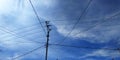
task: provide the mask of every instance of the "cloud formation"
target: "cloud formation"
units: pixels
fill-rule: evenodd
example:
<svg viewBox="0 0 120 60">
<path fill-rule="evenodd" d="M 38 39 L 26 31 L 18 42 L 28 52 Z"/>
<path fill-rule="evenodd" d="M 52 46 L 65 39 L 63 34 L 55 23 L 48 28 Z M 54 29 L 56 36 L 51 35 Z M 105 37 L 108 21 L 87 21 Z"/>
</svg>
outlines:
<svg viewBox="0 0 120 60">
<path fill-rule="evenodd" d="M 22 51 L 29 49 L 28 48 L 32 49 L 34 46 L 38 46 L 38 44 L 36 43 L 27 43 L 31 41 L 28 40 L 38 41 L 41 42 L 45 42 L 44 34 L 38 23 L 37 19 L 30 4 L 28 0 L 25 1 L 21 0 L 18 1 L 14 0 L 0 0 L 0 35 L 1 33 L 0 39 L 1 47 L 4 48 L 9 52 L 4 55 L 9 60 L 9 58 L 12 58 L 10 54 L 15 55 L 13 56 L 18 56 L 21 52 Z M 116 40 L 115 39 L 120 37 L 119 35 L 120 25 L 119 27 L 120 21 L 119 23 L 120 16 L 119 12 L 120 13 L 119 9 L 120 4 L 117 2 L 120 2 L 120 1 L 116 0 L 115 1 L 111 0 L 93 0 L 89 7 L 80 21 L 72 32 L 68 37 L 69 38 L 72 40 L 76 40 L 74 42 L 77 40 L 84 40 L 90 43 L 106 43 L 112 40 L 119 41 L 119 40 L 120 39 Z M 47 0 L 31 0 L 42 22 L 46 20 L 52 21 L 51 22 L 56 29 L 56 30 L 52 37 L 57 37 L 57 39 L 62 37 L 62 38 L 66 36 L 72 29 L 76 22 L 79 18 L 81 14 L 87 5 L 89 0 Z M 92 56 L 112 57 L 114 54 L 117 58 L 119 54 L 115 52 L 111 53 L 109 51 L 99 50 L 97 51 L 95 51 L 89 54 L 89 53 L 82 57 L 79 58 L 86 58 Z M 64 55 L 68 55 L 68 57 L 63 57 L 66 58 L 70 58 L 70 56 L 77 57 L 73 55 L 72 54 L 72 53 L 64 51 L 65 50 L 61 49 L 59 51 L 63 54 L 58 54 L 58 57 L 65 53 Z M 49 58 L 54 59 L 54 57 L 52 54 L 56 54 L 57 55 L 58 51 L 56 53 L 52 50 L 50 53 L 51 57 Z M 26 44 L 19 44 L 17 43 L 18 41 L 23 43 L 24 42 Z M 19 38 L 13 35 L 21 36 L 24 38 Z M 12 53 L 10 53 L 14 51 L 18 50 L 18 52 Z M 19 46 L 20 47 L 24 48 L 22 49 L 20 49 L 21 51 L 19 51 Z M 14 32 L 14 34 L 8 33 L 8 32 L 12 32 L 10 31 Z M 22 3 L 22 8 L 18 5 L 21 5 Z M 32 56 L 36 56 L 34 53 Z M 29 57 L 23 57 L 27 59 Z M 60 36 L 61 37 L 58 37 L 58 33 Z M 54 39 L 50 39 L 53 41 L 54 41 Z M 70 43 L 72 42 L 69 42 L 67 39 L 68 43 Z M 46 25 L 43 22 L 44 26 Z M 120 44 L 118 41 L 117 44 Z M 9 51 L 8 50 L 12 50 L 13 51 Z M 37 50 L 36 55 L 38 52 Z M 19 4 L 16 3 L 20 2 L 19 3 Z M 42 55 L 44 55 L 43 52 Z"/>
</svg>

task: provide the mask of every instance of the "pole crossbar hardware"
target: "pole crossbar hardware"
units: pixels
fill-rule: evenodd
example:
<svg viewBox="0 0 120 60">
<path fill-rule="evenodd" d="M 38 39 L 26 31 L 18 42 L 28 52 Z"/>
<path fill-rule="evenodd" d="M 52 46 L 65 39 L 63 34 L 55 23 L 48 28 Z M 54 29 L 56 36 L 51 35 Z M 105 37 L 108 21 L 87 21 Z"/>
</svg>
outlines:
<svg viewBox="0 0 120 60">
<path fill-rule="evenodd" d="M 50 35 L 49 35 L 51 30 L 50 27 L 51 25 L 48 23 L 51 21 L 45 21 L 47 29 L 47 33 L 46 38 L 47 38 L 46 47 L 46 51 L 45 60 L 48 60 L 48 51 L 49 43 L 49 39 Z"/>
</svg>

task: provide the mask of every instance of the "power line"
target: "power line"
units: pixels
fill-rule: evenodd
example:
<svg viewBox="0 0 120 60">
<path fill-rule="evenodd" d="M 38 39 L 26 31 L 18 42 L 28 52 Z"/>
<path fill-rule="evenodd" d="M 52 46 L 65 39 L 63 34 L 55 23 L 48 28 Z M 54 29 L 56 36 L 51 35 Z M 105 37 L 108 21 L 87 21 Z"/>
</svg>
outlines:
<svg viewBox="0 0 120 60">
<path fill-rule="evenodd" d="M 105 20 L 112 19 L 114 17 L 115 17 L 120 14 L 120 12 L 117 13 L 109 17 L 105 17 L 100 19 L 105 21 L 100 21 L 100 23 L 108 22 Z M 86 32 L 95 27 L 99 25 L 99 23 L 95 23 L 97 24 L 94 24 L 94 26 L 88 28 L 83 31 L 81 31 L 74 35 L 76 36 L 81 33 Z M 64 42 L 64 40 L 66 40 L 68 36 L 68 35 L 72 34 L 70 32 L 63 40 L 62 42 Z M 118 23 L 118 25 L 119 25 L 119 24 Z"/>
<path fill-rule="evenodd" d="M 32 31 L 36 30 L 40 30 L 39 29 L 35 29 L 29 30 L 25 31 L 27 30 L 24 31 L 26 33 L 23 33 L 23 30 L 22 32 L 16 32 L 8 29 L 4 27 L 0 26 L 0 28 L 1 28 L 8 31 L 13 33 L 16 34 L 22 33 L 25 35 L 26 34 L 30 34 L 28 35 L 32 34 L 36 34 L 36 33 Z M 38 31 L 41 32 L 43 31 Z"/>
<path fill-rule="evenodd" d="M 43 47 L 44 47 L 44 45 L 39 47 L 38 47 L 34 49 L 32 49 L 32 50 L 25 53 L 14 58 L 11 60 L 16 60 L 17 59 L 25 56 L 32 53 L 33 52 Z"/>
<path fill-rule="evenodd" d="M 46 36 L 46 32 L 45 29 L 42 24 L 40 19 L 34 6 L 35 5 L 33 5 L 31 0 L 28 1 L 30 2 L 32 9 L 33 7 L 33 10 L 37 18 L 37 19 L 41 26 Z"/>
<path fill-rule="evenodd" d="M 13 32 L 15 31 L 10 31 L 10 30 L 4 27 L 0 26 L 0 27 L 5 30 L 0 30 L 3 31 L 7 33 L 9 32 L 10 35 L 11 33 L 11 35 L 16 37 L 19 38 L 23 39 L 25 40 L 27 40 L 23 38 L 25 37 L 25 35 L 21 36 L 15 34 L 20 34 L 18 33 Z M 40 43 L 44 43 L 46 42 L 41 42 L 29 40 L 30 41 L 32 42 L 20 42 L 21 40 L 18 42 L 21 43 L 33 43 L 33 42 Z M 34 34 L 36 33 L 29 33 L 29 35 Z M 29 30 L 28 32 L 24 32 L 26 33 L 30 32 Z M 3 40 L 6 41 L 10 41 L 8 40 Z M 3 36 L 2 38 L 4 38 Z M 31 29 L 31 31 L 32 31 L 32 30 Z M 9 35 L 9 37 L 10 37 L 10 36 Z M 6 38 L 6 37 L 5 36 L 5 38 Z M 7 38 L 8 38 L 8 37 L 7 36 Z M 17 42 L 17 41 L 16 40 L 16 42 Z"/>
<path fill-rule="evenodd" d="M 120 50 L 119 48 L 103 48 L 91 47 L 79 46 L 75 46 L 67 45 L 55 44 L 48 44 L 51 45 L 58 46 L 69 47 L 78 48 L 91 49 L 96 49 L 109 50 Z M 12 59 L 14 60 L 24 56 L 29 54 L 41 48 L 42 47 L 44 47 L 42 46 L 40 47 L 39 47 L 35 49 L 33 49 L 33 50 L 28 52 L 16 57 L 17 58 Z"/>
<path fill-rule="evenodd" d="M 100 23 L 96 23 L 94 26 L 88 28 L 81 32 L 81 31 L 74 35 L 76 36 L 81 33 L 89 31 L 91 29 L 96 27 L 101 23 L 104 24 L 102 23 L 108 22 L 105 20 L 111 19 L 114 17 L 115 17 L 120 14 L 120 12 L 117 13 L 109 17 L 105 18 L 102 19 L 105 21 L 101 21 Z"/>
<path fill-rule="evenodd" d="M 29 26 L 28 26 L 15 29 L 14 28 L 13 32 L 17 31 L 15 32 L 25 30 L 30 28 L 37 27 L 35 26 L 39 24 L 34 24 Z M 8 27 L 0 26 L 2 28 L 6 28 L 6 29 L 10 27 Z M 31 30 L 36 30 L 34 29 L 33 29 Z"/>
<path fill-rule="evenodd" d="M 93 0 L 89 0 L 88 4 L 87 5 L 83 11 L 79 18 L 73 26 L 71 31 L 66 35 L 62 42 L 60 42 L 60 43 L 64 42 L 67 38 L 73 31 L 76 27 L 76 26 L 84 15 L 84 14 L 89 7 L 92 1 Z"/>
<path fill-rule="evenodd" d="M 35 30 L 39 30 L 41 29 L 34 29 L 30 30 L 29 28 L 32 28 L 37 24 L 29 26 L 21 28 L 20 28 L 13 30 L 11 30 L 11 32 L 16 32 L 16 34 L 23 33 L 21 32 L 27 33 L 31 32 Z M 6 30 L 9 30 L 10 31 L 8 28 L 9 27 L 0 26 L 0 28 L 2 28 Z M 39 31 L 41 32 L 43 31 Z M 28 29 L 29 29 L 29 30 L 28 31 Z"/>
<path fill-rule="evenodd" d="M 37 24 L 32 24 L 32 25 L 19 28 L 18 28 L 13 31 L 19 31 L 24 29 L 31 28 L 36 26 L 36 28 L 39 23 L 35 23 Z"/>
<path fill-rule="evenodd" d="M 14 33 L 14 34 L 19 34 L 19 33 L 22 33 L 23 36 L 22 37 L 25 37 L 26 35 L 25 34 L 26 34 L 30 36 L 32 34 L 33 35 L 33 34 L 38 34 L 37 32 L 35 33 L 35 32 L 31 32 L 35 30 L 40 30 L 40 29 L 24 30 L 24 31 L 20 31 L 21 30 L 25 29 L 25 28 L 18 29 L 13 31 L 8 29 L 6 27 L 0 26 L 1 28 L 3 28 L 4 30 L 7 30 Z M 26 28 L 30 28 L 30 26 L 29 27 L 26 27 Z M 4 34 L 0 36 L 4 36 Z M 20 31 L 20 32 L 17 32 L 17 31 Z M 41 30 L 40 32 L 42 32 Z M 15 32 L 16 31 L 16 32 Z M 23 32 L 24 32 L 24 33 Z M 10 36 L 9 36 L 10 37 Z M 4 37 L 3 38 L 4 38 Z"/>
<path fill-rule="evenodd" d="M 18 38 L 20 38 L 26 40 L 26 39 L 23 38 L 24 36 L 15 35 L 17 34 L 12 31 L 10 31 L 7 29 L 4 30 L 0 29 L 0 30 L 10 34 Z M 34 41 L 32 40 L 28 40 L 29 41 L 37 43 L 42 43 L 40 42 Z"/>
<path fill-rule="evenodd" d="M 56 44 L 49 44 L 51 45 L 58 46 L 69 47 L 78 48 L 91 49 L 96 49 L 109 50 L 116 50 L 120 51 L 120 48 L 102 48 L 92 47 L 80 46 L 74 46 L 68 45 Z"/>
</svg>

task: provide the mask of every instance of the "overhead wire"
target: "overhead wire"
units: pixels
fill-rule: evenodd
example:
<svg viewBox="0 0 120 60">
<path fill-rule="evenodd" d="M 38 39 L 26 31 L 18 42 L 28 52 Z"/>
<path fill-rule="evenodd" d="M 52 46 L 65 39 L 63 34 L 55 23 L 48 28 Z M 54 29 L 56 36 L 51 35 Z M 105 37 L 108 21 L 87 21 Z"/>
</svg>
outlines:
<svg viewBox="0 0 120 60">
<path fill-rule="evenodd" d="M 46 36 L 46 31 L 43 25 L 42 25 L 40 17 L 39 17 L 37 12 L 31 0 L 29 0 L 31 6 L 36 16 L 38 21 L 40 24 Z"/>
<path fill-rule="evenodd" d="M 88 28 L 83 31 L 81 31 L 74 35 L 76 36 L 81 33 L 86 32 L 93 28 L 97 26 L 101 23 L 108 22 L 105 20 L 112 19 L 114 17 L 115 17 L 120 14 L 120 12 L 117 13 L 109 17 L 100 18 L 103 20 L 104 18 L 104 21 L 102 21 L 99 23 L 94 24 L 94 26 Z M 62 42 L 64 42 L 64 40 L 68 39 L 66 37 L 67 37 L 69 37 L 67 36 L 71 34 L 71 30 L 70 33 L 67 34 L 67 35 L 63 40 Z M 119 23 L 118 25 L 120 25 Z M 60 43 L 61 43 L 61 42 L 60 41 Z"/>
<path fill-rule="evenodd" d="M 45 33 L 45 30 L 42 25 L 43 22 L 41 22 L 39 17 L 31 1 L 29 0 L 30 3 L 33 9 L 35 14 L 36 14 L 36 16 L 38 19 L 39 23 L 43 29 Z M 24 36 L 18 36 L 15 34 L 10 32 L 13 32 L 11 31 L 7 32 L 9 31 L 3 31 L 9 33 L 19 38 L 22 38 L 22 40 Z M 36 42 L 38 43 L 40 42 L 34 41 L 32 42 Z M 33 40 L 28 40 L 31 41 Z M 36 24 L 35 23 L 35 25 L 36 25 Z M 26 27 L 25 26 L 25 28 L 26 28 Z M 20 28 L 20 30 L 21 30 L 21 29 Z"/>
<path fill-rule="evenodd" d="M 29 28 L 36 27 L 37 27 L 39 23 L 35 23 L 37 24 L 33 24 L 29 26 L 24 26 L 16 29 L 13 31 L 17 31 Z"/>
<path fill-rule="evenodd" d="M 22 33 L 24 30 L 25 32 L 23 33 L 26 33 L 30 32 L 34 30 L 39 30 L 41 29 L 34 29 L 30 30 L 30 28 L 34 28 L 38 26 L 35 26 L 38 24 L 33 24 L 33 25 L 22 27 L 11 30 L 8 29 L 12 29 L 11 28 L 2 26 L 0 26 L 0 28 L 2 28 L 6 30 L 6 29 L 10 31 L 12 32 L 16 32 L 16 34 Z M 42 31 L 40 31 L 40 32 L 41 32 Z M 4 35 L 4 34 L 3 33 L 3 35 Z"/>
<path fill-rule="evenodd" d="M 111 50 L 120 50 L 120 49 L 116 48 L 118 49 L 114 48 L 116 49 L 110 48 L 100 48 L 90 47 L 86 47 L 80 46 L 82 47 L 78 46 L 80 47 L 76 46 L 65 45 L 57 44 L 49 44 L 52 45 L 61 46 L 68 47 L 81 48 L 94 49 L 98 49 Z M 79 21 L 74 25 L 74 27 L 70 33 L 69 33 L 67 37 L 70 35 L 75 28 Z M 89 27 L 88 30 L 90 29 Z M 66 38 L 65 37 L 65 39 L 66 39 Z M 36 49 L 35 48 L 35 50 L 36 50 Z"/>
<path fill-rule="evenodd" d="M 38 47 L 34 49 L 32 49 L 32 50 L 25 53 L 13 58 L 12 60 L 15 60 L 19 58 L 23 57 L 36 51 L 42 48 L 43 47 L 44 47 L 44 45 L 39 47 Z"/>
<path fill-rule="evenodd" d="M 38 24 L 33 24 L 33 25 L 22 27 L 14 29 L 14 33 L 16 31 L 20 31 L 31 28 L 36 27 L 37 27 Z M 0 26 L 0 27 L 4 27 L 5 26 Z M 8 28 L 10 27 L 6 27 L 4 28 Z"/>
<path fill-rule="evenodd" d="M 26 31 L 25 34 L 23 34 L 22 36 L 21 35 L 17 35 L 17 38 L 16 39 L 18 38 L 18 36 L 19 36 L 19 38 L 23 39 L 23 40 L 28 40 L 29 38 L 26 39 L 24 37 L 27 37 L 27 36 L 29 37 L 32 36 L 33 34 L 36 34 L 35 32 L 31 32 L 31 33 L 29 33 L 27 32 L 27 35 L 25 35 L 26 34 Z M 10 31 L 11 33 L 8 34 L 11 34 L 12 33 L 12 35 L 13 37 L 16 37 L 16 36 L 13 36 L 20 33 L 16 33 L 14 31 L 11 32 L 10 30 L 4 28 L 4 30 Z M 20 40 L 20 41 L 17 40 L 17 41 L 14 42 L 17 42 L 18 41 L 18 42 L 20 42 L 20 43 L 33 43 L 33 41 L 31 41 L 29 42 L 29 41 L 26 42 L 23 42 Z M 6 42 L 6 41 L 11 41 L 11 36 L 9 36 L 7 37 L 7 40 L 4 40 Z M 2 37 L 0 37 L 0 38 L 4 38 L 4 37 L 6 38 L 7 35 L 5 35 L 5 34 L 1 35 Z M 35 39 L 37 40 L 37 39 L 43 39 L 43 37 Z M 38 43 L 38 41 L 34 41 L 34 42 L 37 42 Z M 39 42 L 39 43 L 43 43 L 43 42 Z M 13 34 L 15 34 L 13 35 Z M 4 31 L 5 32 L 5 31 Z M 31 40 L 31 39 L 30 39 Z"/>
<path fill-rule="evenodd" d="M 89 7 L 92 1 L 93 0 L 89 0 L 88 4 L 87 5 L 81 14 L 79 18 L 73 26 L 71 31 L 66 35 L 62 41 L 63 42 L 57 43 L 59 44 L 63 43 L 73 31 L 76 27 L 76 25 L 80 22 L 81 18 L 85 15 L 84 14 Z"/>
<path fill-rule="evenodd" d="M 67 45 L 55 44 L 49 44 L 52 45 L 60 46 L 71 47 L 78 48 L 82 48 L 95 49 L 99 49 L 112 50 L 120 50 L 118 49 L 105 48 L 100 48 L 88 47 L 83 47 L 71 46 Z M 81 17 L 84 16 L 82 14 L 84 14 L 86 10 L 89 6 L 91 2 L 89 2 L 88 7 L 84 10 L 80 17 L 80 18 L 75 24 L 72 29 L 71 32 L 68 33 L 68 34 L 63 41 L 63 43 L 65 39 L 66 41 L 66 39 L 72 32 L 75 28 L 79 21 L 80 19 L 81 21 Z M 40 22 L 41 22 L 39 17 L 31 1 L 32 0 L 29 0 L 34 11 L 39 21 Z M 27 53 L 20 56 L 25 56 L 27 54 L 31 53 L 33 51 L 31 51 Z M 44 32 L 45 30 L 42 24 L 41 25 L 41 27 L 43 28 Z M 32 50 L 34 51 L 38 49 L 37 47 L 36 49 Z M 93 0 L 89 0 L 91 1 Z M 88 30 L 89 30 L 89 29 L 88 28 Z M 45 31 L 45 33 L 46 33 L 46 32 Z"/>
<path fill-rule="evenodd" d="M 23 37 L 25 36 L 20 36 L 15 33 L 14 32 L 7 29 L 3 30 L 4 29 L 0 29 L 0 30 L 10 34 L 18 38 L 22 38 L 21 39 L 33 42 L 38 43 L 42 43 L 37 41 L 32 40 L 28 40 Z"/>
<path fill-rule="evenodd" d="M 9 30 L 9 29 L 3 26 L 0 26 L 1 29 L 7 30 L 16 33 L 16 34 L 20 34 L 20 33 L 26 34 L 26 33 L 29 33 L 32 32 L 32 34 L 34 34 L 34 32 L 33 31 L 40 30 L 40 29 L 31 29 L 31 30 L 30 29 L 24 29 L 24 30 L 23 29 L 19 29 L 19 30 Z M 39 32 L 42 32 L 42 31 L 39 31 Z M 19 31 L 19 32 L 16 32 Z M 21 30 L 21 31 L 20 31 Z M 23 30 L 23 31 L 22 30 Z M 24 32 L 24 33 L 23 33 Z"/>
<path fill-rule="evenodd" d="M 22 33 L 25 34 L 34 31 L 34 30 L 40 30 L 39 32 L 42 32 L 41 29 L 38 29 L 38 28 L 36 29 L 35 27 L 37 27 L 38 24 L 34 24 L 29 26 L 25 26 L 25 27 L 18 28 L 13 30 L 9 30 L 10 28 L 9 27 L 0 26 L 0 28 L 6 29 L 5 30 L 8 30 L 15 33 L 16 32 L 16 34 Z M 36 34 L 36 33 L 33 32 L 33 34 L 31 35 Z M 1 35 L 2 36 L 5 34 Z M 32 30 L 30 30 L 32 28 Z M 33 29 L 34 28 L 34 29 Z M 24 32 L 24 33 L 23 32 Z"/>
<path fill-rule="evenodd" d="M 86 32 L 93 28 L 97 27 L 99 24 L 102 24 L 108 21 L 105 20 L 107 20 L 111 21 L 108 19 L 111 19 L 115 17 L 120 14 L 120 10 L 119 12 L 115 14 L 112 16 L 106 18 L 106 17 L 102 19 L 105 21 L 100 21 L 100 23 L 93 24 L 95 25 L 93 26 L 88 28 L 81 32 L 81 31 L 74 35 L 76 36 L 81 33 Z M 119 23 L 118 25 L 120 25 Z"/>
<path fill-rule="evenodd" d="M 103 48 L 93 47 L 81 46 L 75 46 L 69 45 L 57 44 L 49 44 L 52 45 L 57 46 L 70 47 L 77 48 L 90 49 L 95 49 L 108 50 L 115 50 L 120 51 L 120 48 Z"/>
</svg>

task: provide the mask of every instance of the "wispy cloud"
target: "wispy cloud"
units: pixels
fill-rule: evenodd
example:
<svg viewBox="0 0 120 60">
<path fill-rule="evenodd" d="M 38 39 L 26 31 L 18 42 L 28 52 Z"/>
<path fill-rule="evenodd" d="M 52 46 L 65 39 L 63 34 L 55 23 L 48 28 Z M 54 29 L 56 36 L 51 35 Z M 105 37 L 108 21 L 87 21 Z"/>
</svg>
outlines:
<svg viewBox="0 0 120 60">
<path fill-rule="evenodd" d="M 83 56 L 79 57 L 80 59 L 83 58 L 85 59 L 89 57 L 93 57 L 93 56 L 96 57 L 109 57 L 110 58 L 115 57 L 113 58 L 118 57 L 119 57 L 120 54 L 119 51 L 110 51 L 106 50 L 108 51 L 104 50 L 98 50 L 96 51 L 91 52 L 93 53 L 89 53 Z M 93 58 L 93 59 L 94 59 L 95 58 Z"/>
<path fill-rule="evenodd" d="M 43 32 L 39 32 L 43 29 L 38 29 L 41 27 L 36 23 L 38 23 L 37 19 L 28 0 L 0 0 L 0 31 L 1 36 L 0 37 L 0 46 L 2 46 L 2 48 L 5 48 L 9 50 L 14 50 L 14 51 L 21 50 L 27 50 L 28 48 L 32 49 L 34 47 L 39 45 L 35 43 L 26 43 L 31 41 L 27 41 L 29 40 L 38 41 L 42 42 L 46 40 L 40 39 L 39 39 L 40 37 L 39 36 L 43 37 Z M 109 2 L 102 3 L 104 2 L 98 1 L 93 1 L 93 2 L 89 8 L 88 9 L 86 13 L 82 18 L 79 23 L 73 31 L 68 37 L 68 38 L 80 40 L 85 38 L 85 40 L 91 43 L 104 43 L 108 42 L 113 39 L 113 40 L 119 37 L 119 33 L 120 28 L 119 24 L 120 24 L 119 20 L 120 18 L 118 13 L 120 13 L 118 7 L 117 8 L 116 4 L 106 4 Z M 74 25 L 77 19 L 78 21 L 79 17 L 83 10 L 86 6 L 88 2 L 88 0 L 66 0 L 31 0 L 33 3 L 39 16 L 41 19 L 41 21 L 48 20 L 50 20 L 52 24 L 56 27 L 57 33 L 63 36 L 65 36 L 73 29 L 71 29 Z M 116 52 L 107 51 L 103 50 L 99 50 L 91 53 L 89 53 L 79 58 L 85 58 L 89 57 L 94 56 L 111 57 L 113 56 L 118 57 L 119 54 Z M 77 57 L 68 52 L 64 51 L 63 47 L 61 50 L 60 48 L 57 52 L 53 52 L 55 51 L 51 49 L 50 56 L 52 58 L 54 58 L 54 56 L 55 55 L 59 57 L 60 56 L 62 56 L 64 52 L 65 53 L 64 55 L 68 55 L 67 57 L 69 58 L 71 57 L 73 58 Z M 14 36 L 9 33 L 5 32 L 6 29 L 3 29 L 6 28 L 11 31 L 15 31 L 14 32 L 16 36 L 17 35 L 25 37 L 23 38 L 18 38 Z M 36 24 L 35 27 L 32 27 L 23 29 L 22 27 L 30 26 L 34 24 Z M 24 7 L 19 9 L 19 7 L 22 7 L 17 5 L 18 1 L 20 6 L 21 3 Z M 112 16 L 115 15 L 115 18 L 107 19 Z M 15 53 L 14 57 L 18 56 L 20 53 L 16 54 Z M 12 53 L 11 52 L 11 51 L 7 54 L 7 52 L 4 56 Z M 16 31 L 13 30 L 17 29 L 20 28 L 21 28 L 20 30 Z M 54 21 L 56 20 L 62 20 L 60 21 Z M 58 35 L 54 35 L 55 38 Z M 87 59 L 89 60 L 93 60 L 94 59 Z M 65 56 L 62 58 L 67 58 Z M 34 56 L 35 56 L 35 54 L 31 55 Z M 8 57 L 12 58 L 9 56 L 7 56 L 8 59 Z M 36 52 L 36 53 L 37 54 L 39 51 Z M 115 7 L 114 8 L 114 9 L 111 8 Z M 5 30 L 3 31 L 1 31 L 1 30 Z M 22 47 L 24 49 L 21 49 Z M 23 43 L 18 43 L 21 42 Z M 59 52 L 60 54 L 57 53 Z M 43 53 L 41 54 L 44 55 Z M 119 5 L 118 3 L 117 5 Z M 104 19 L 105 17 L 105 21 Z M 97 27 L 96 25 L 97 23 Z M 4 28 L 2 28 L 3 26 Z M 21 48 L 19 48 L 20 46 Z M 43 52 L 45 51 L 41 51 Z M 22 53 L 24 53 L 23 51 Z"/>
</svg>

